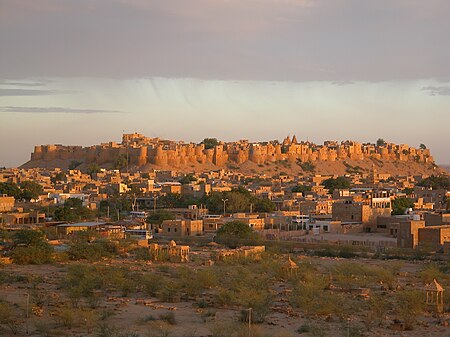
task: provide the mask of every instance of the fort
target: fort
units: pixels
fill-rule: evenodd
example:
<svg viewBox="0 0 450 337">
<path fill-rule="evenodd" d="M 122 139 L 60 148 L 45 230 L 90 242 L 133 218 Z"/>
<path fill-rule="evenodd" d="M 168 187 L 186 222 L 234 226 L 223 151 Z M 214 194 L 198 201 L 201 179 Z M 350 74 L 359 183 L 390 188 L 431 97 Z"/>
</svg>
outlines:
<svg viewBox="0 0 450 337">
<path fill-rule="evenodd" d="M 210 148 L 205 148 L 205 144 L 187 143 L 180 141 L 165 140 L 158 138 L 150 138 L 138 133 L 124 134 L 121 143 L 110 142 L 86 147 L 78 146 L 52 145 L 43 145 L 35 146 L 29 162 L 22 167 L 49 167 L 45 163 L 56 162 L 63 166 L 73 162 L 84 164 L 95 163 L 102 167 L 112 167 L 121 156 L 127 158 L 129 166 L 135 168 L 151 167 L 156 168 L 179 168 L 202 165 L 220 168 L 240 165 L 249 162 L 257 165 L 261 165 L 280 162 L 295 163 L 313 163 L 326 162 L 331 163 L 339 161 L 366 161 L 370 159 L 374 162 L 397 162 L 427 164 L 434 164 L 434 160 L 430 153 L 429 149 L 411 147 L 405 144 L 385 143 L 379 146 L 371 143 L 360 143 L 353 141 L 325 141 L 323 145 L 318 145 L 308 141 L 298 141 L 296 137 L 286 137 L 283 141 L 251 142 L 244 140 L 232 142 L 219 142 Z"/>
</svg>

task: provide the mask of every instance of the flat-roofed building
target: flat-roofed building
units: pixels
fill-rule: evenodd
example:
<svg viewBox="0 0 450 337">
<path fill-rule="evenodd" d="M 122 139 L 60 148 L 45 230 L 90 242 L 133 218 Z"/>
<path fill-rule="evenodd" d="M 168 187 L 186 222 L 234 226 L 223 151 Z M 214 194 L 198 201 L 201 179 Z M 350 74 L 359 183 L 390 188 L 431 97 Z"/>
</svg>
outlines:
<svg viewBox="0 0 450 337">
<path fill-rule="evenodd" d="M 406 221 L 400 221 L 398 230 L 397 235 L 397 246 L 403 248 L 416 248 L 419 243 L 419 229 L 425 227 L 425 221 L 421 220 L 410 220 Z"/>
<path fill-rule="evenodd" d="M 203 220 L 164 220 L 161 225 L 159 234 L 163 236 L 172 237 L 177 237 L 190 236 L 201 235 L 203 232 Z"/>
<path fill-rule="evenodd" d="M 5 195 L 1 195 L 0 198 L 0 212 L 7 212 L 11 211 L 14 208 L 15 204 L 15 199 L 16 198 Z"/>
</svg>

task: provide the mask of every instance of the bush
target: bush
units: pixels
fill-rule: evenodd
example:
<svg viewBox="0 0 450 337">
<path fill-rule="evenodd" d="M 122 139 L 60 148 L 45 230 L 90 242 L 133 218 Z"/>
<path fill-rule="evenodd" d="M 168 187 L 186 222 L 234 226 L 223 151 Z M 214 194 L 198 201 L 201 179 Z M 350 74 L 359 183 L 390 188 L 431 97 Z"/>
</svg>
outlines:
<svg viewBox="0 0 450 337">
<path fill-rule="evenodd" d="M 52 259 L 53 248 L 47 243 L 43 232 L 32 230 L 20 230 L 13 235 L 14 248 L 11 253 L 11 255 L 15 263 L 20 264 L 44 264 L 50 262 Z"/>
<path fill-rule="evenodd" d="M 19 316 L 14 310 L 11 304 L 0 300 L 0 324 L 5 324 L 9 329 L 12 334 L 15 335 L 19 332 L 21 326 L 21 322 L 18 318 Z"/>
<path fill-rule="evenodd" d="M 241 245 L 253 245 L 257 243 L 259 238 L 257 234 L 246 224 L 240 221 L 233 221 L 225 224 L 217 230 L 216 237 L 216 242 L 227 245 L 231 248 L 235 248 Z"/>
<path fill-rule="evenodd" d="M 18 264 L 43 264 L 48 263 L 52 261 L 52 256 L 53 250 L 51 246 L 47 244 L 43 244 L 35 246 L 35 245 L 24 247 L 18 247 L 13 250 L 11 254 L 14 262 Z"/>
<path fill-rule="evenodd" d="M 424 312 L 425 306 L 425 302 L 424 293 L 420 291 L 414 290 L 406 290 L 397 294 L 396 299 L 397 309 L 396 307 L 396 312 L 401 321 L 404 321 L 406 329 L 411 330 L 413 329 L 414 324 L 417 320 L 417 316 Z"/>
<path fill-rule="evenodd" d="M 159 315 L 159 318 L 164 321 L 170 324 L 171 325 L 175 325 L 176 323 L 175 315 L 171 310 L 170 312 L 164 313 Z"/>
<path fill-rule="evenodd" d="M 76 241 L 71 244 L 67 252 L 69 259 L 74 260 L 83 260 L 96 261 L 106 257 L 111 257 L 117 253 L 117 245 L 107 240 L 100 239 L 90 243 L 90 242 L 79 240 Z"/>
</svg>

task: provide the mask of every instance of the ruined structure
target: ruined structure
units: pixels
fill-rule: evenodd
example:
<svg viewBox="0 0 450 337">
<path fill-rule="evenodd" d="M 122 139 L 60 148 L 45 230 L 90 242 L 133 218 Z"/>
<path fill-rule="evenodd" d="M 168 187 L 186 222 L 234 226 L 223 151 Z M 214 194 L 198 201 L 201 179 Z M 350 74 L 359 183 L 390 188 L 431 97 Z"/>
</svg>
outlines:
<svg viewBox="0 0 450 337">
<path fill-rule="evenodd" d="M 326 161 L 331 162 L 347 160 L 363 161 L 370 158 L 381 161 L 396 161 L 424 163 L 434 163 L 433 158 L 430 153 L 429 149 L 417 149 L 404 144 L 398 145 L 390 143 L 379 146 L 369 143 L 363 144 L 352 141 L 344 141 L 339 143 L 335 141 L 327 141 L 321 146 L 308 141 L 299 142 L 295 136 L 291 139 L 288 135 L 281 144 L 278 140 L 266 142 L 250 143 L 247 139 L 234 142 L 220 142 L 215 147 L 206 149 L 204 144 L 186 143 L 179 141 L 164 140 L 159 138 L 150 138 L 137 133 L 123 135 L 121 143 L 110 142 L 87 147 L 77 146 L 51 145 L 43 145 L 35 146 L 34 151 L 31 155 L 30 167 L 46 161 L 74 161 L 87 164 L 95 163 L 101 166 L 114 165 L 121 156 L 127 159 L 130 167 L 142 167 L 146 165 L 158 167 L 183 167 L 195 164 L 211 164 L 217 167 L 223 167 L 230 164 L 239 165 L 248 161 L 260 165 L 282 161 L 302 163 L 313 163 L 319 161 Z"/>
<path fill-rule="evenodd" d="M 152 261 L 161 261 L 182 262 L 188 262 L 189 260 L 190 247 L 185 245 L 180 246 L 176 244 L 176 242 L 172 240 L 168 245 L 153 243 L 149 245 L 149 250 Z"/>
<path fill-rule="evenodd" d="M 260 260 L 262 256 L 262 253 L 266 252 L 265 251 L 265 246 L 244 246 L 239 248 L 233 249 L 229 249 L 218 251 L 217 258 L 217 260 L 222 261 L 226 260 L 230 258 L 247 258 L 255 260 Z"/>
</svg>

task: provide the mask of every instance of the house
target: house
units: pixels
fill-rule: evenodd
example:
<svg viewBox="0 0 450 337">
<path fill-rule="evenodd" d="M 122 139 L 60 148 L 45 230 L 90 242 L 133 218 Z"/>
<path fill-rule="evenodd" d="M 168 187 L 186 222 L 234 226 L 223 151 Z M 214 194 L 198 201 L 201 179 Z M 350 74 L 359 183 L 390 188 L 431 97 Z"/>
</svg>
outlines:
<svg viewBox="0 0 450 337">
<path fill-rule="evenodd" d="M 158 233 L 163 236 L 174 237 L 179 237 L 201 235 L 203 232 L 203 220 L 164 220 L 161 225 L 161 231 Z"/>
<path fill-rule="evenodd" d="M 421 220 L 408 220 L 404 221 L 400 221 L 397 234 L 397 247 L 404 248 L 414 248 L 418 246 L 419 242 L 419 229 L 425 227 L 425 221 Z"/>
<path fill-rule="evenodd" d="M 450 242 L 450 225 L 445 225 L 441 226 L 428 226 L 418 229 L 418 235 L 419 245 L 429 247 L 435 249 L 439 249 L 443 248 L 444 242 Z"/>
<path fill-rule="evenodd" d="M 5 195 L 1 195 L 0 198 L 0 212 L 7 212 L 11 211 L 14 208 L 15 204 L 15 199 L 16 198 Z"/>
</svg>

